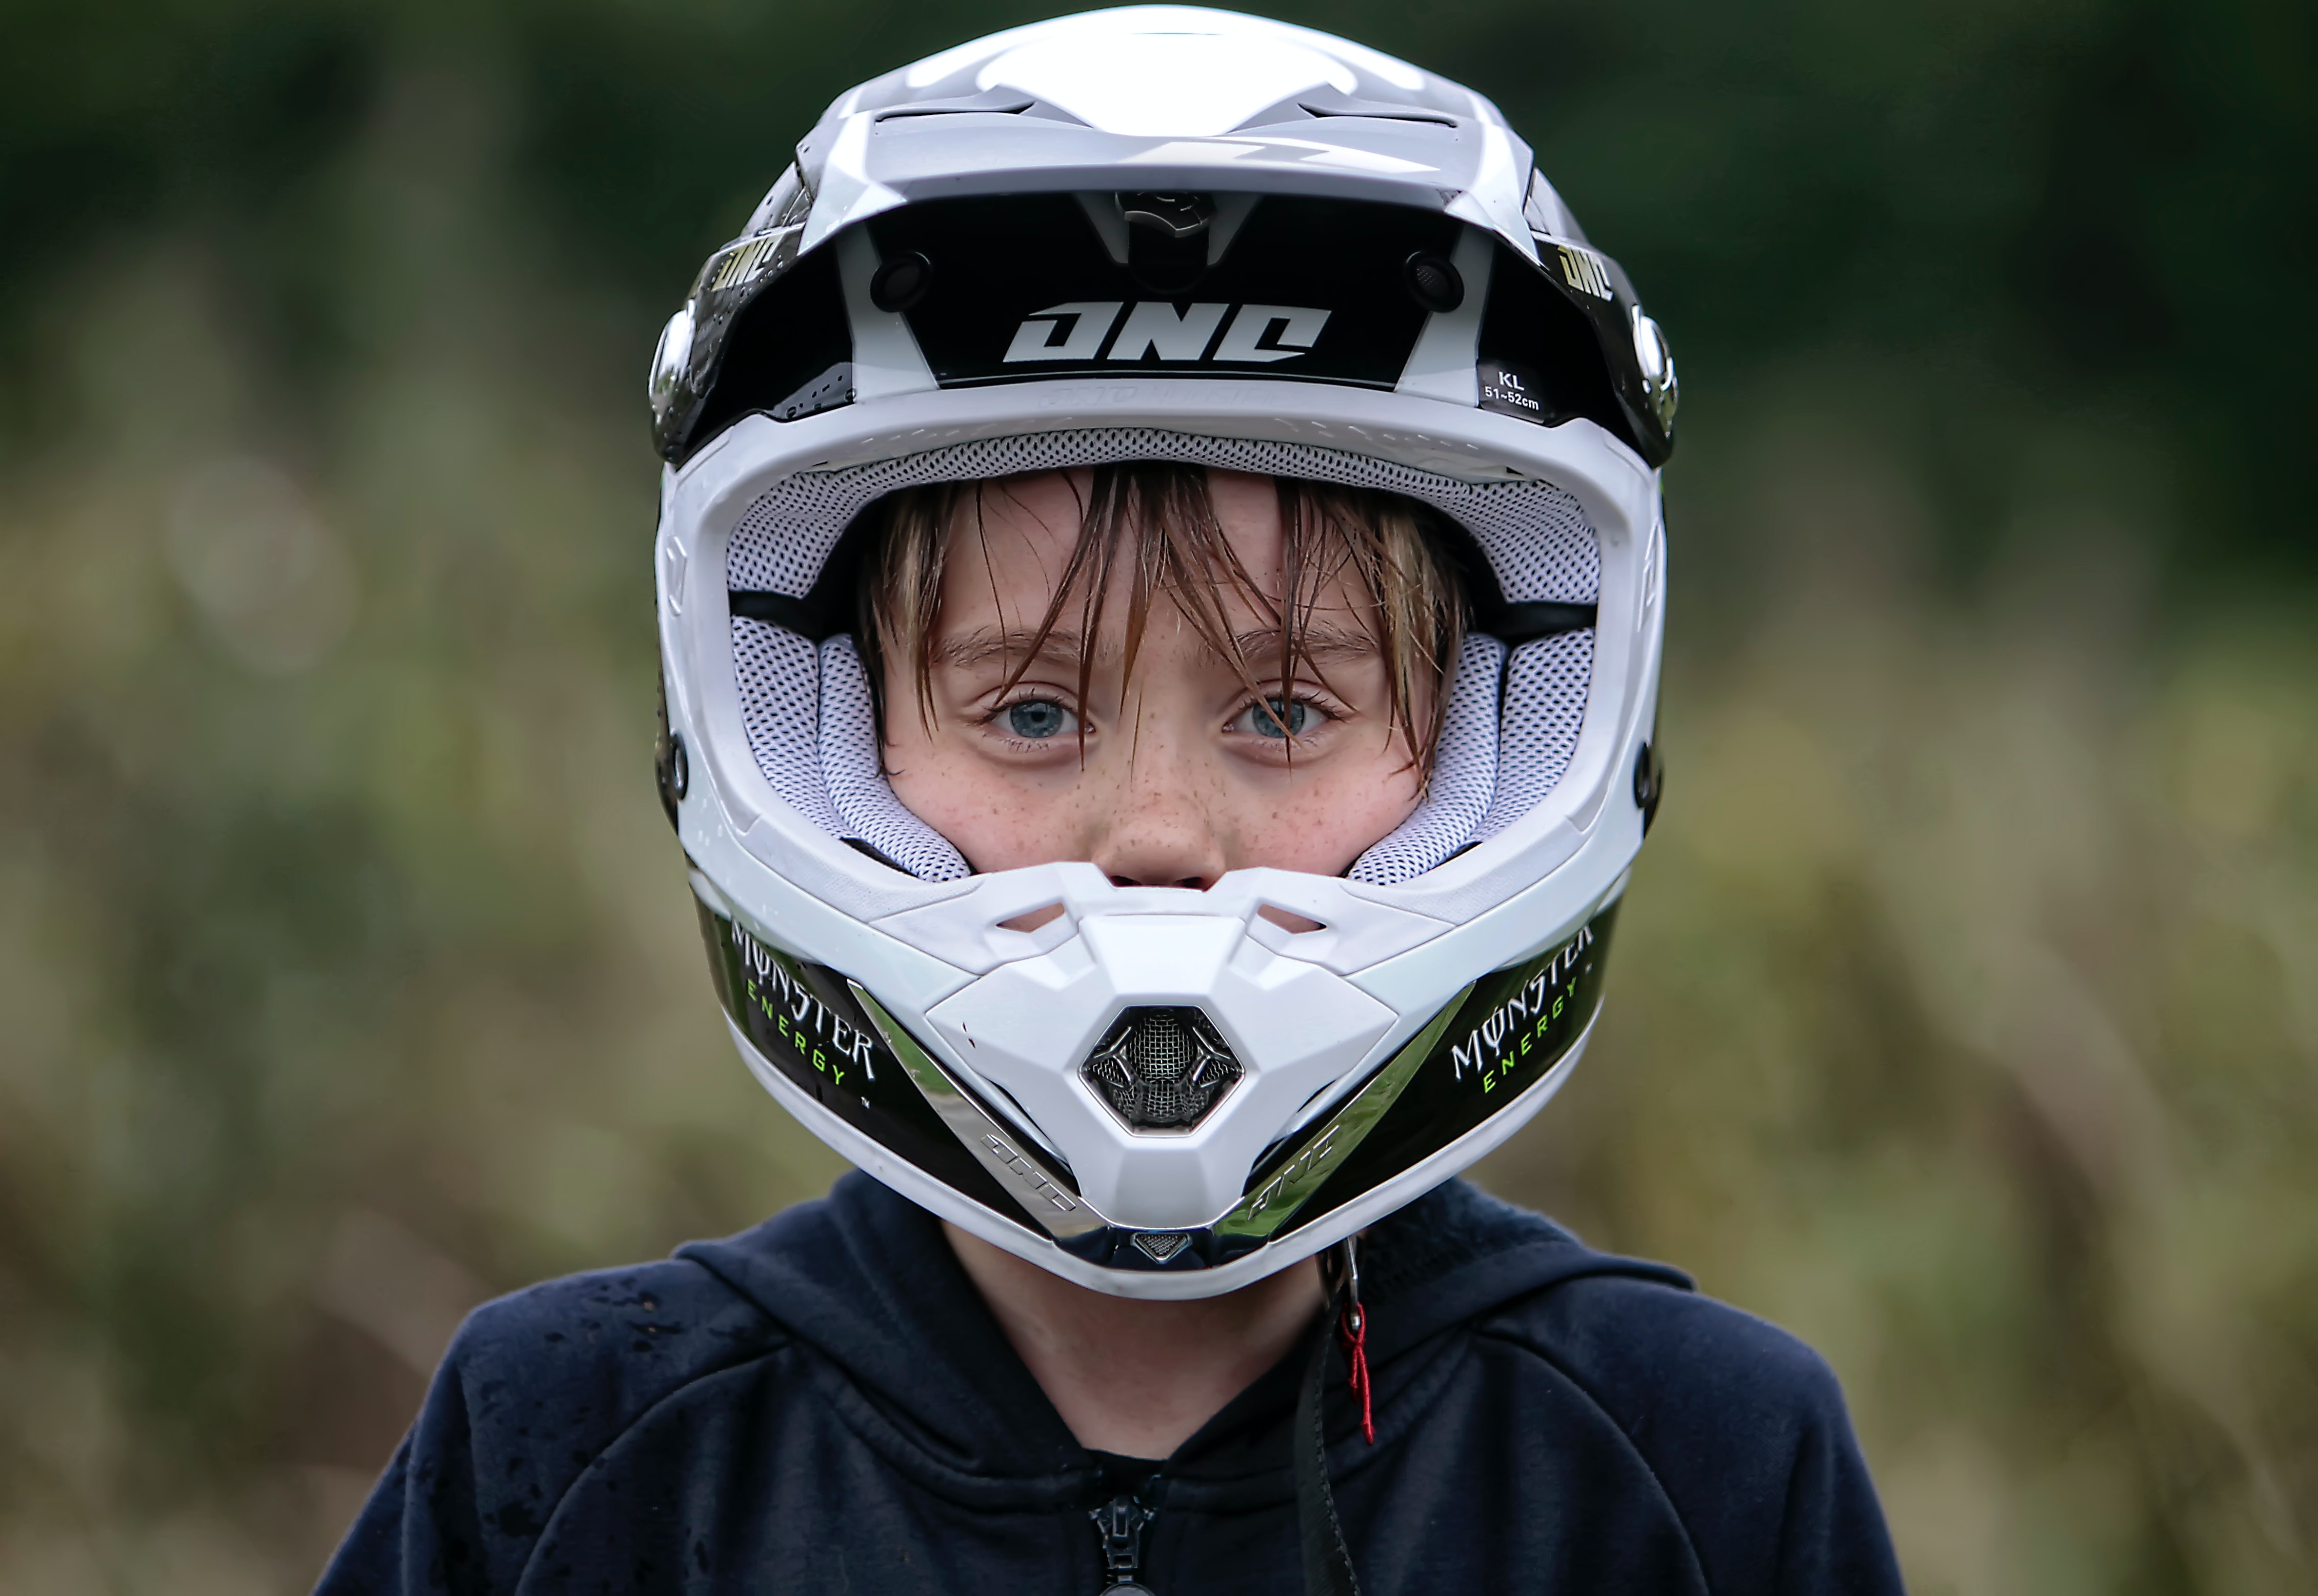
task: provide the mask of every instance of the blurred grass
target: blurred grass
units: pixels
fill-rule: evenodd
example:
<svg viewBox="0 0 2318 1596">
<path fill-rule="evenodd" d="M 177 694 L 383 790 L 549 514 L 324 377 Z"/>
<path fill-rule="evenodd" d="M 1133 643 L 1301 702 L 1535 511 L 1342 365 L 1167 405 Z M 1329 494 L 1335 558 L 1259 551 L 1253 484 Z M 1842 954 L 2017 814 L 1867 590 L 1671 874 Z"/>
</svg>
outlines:
<svg viewBox="0 0 2318 1596">
<path fill-rule="evenodd" d="M 1911 484 L 1876 464 L 1857 417 L 1771 413 L 1754 447 L 1759 540 L 1776 595 L 1711 659 L 1686 652 L 1670 677 L 1665 738 L 1678 783 L 1637 874 L 1602 1040 L 1544 1126 L 1484 1169 L 1487 1184 L 1561 1214 L 1597 1238 L 1683 1261 L 1709 1289 L 1804 1333 L 1843 1373 L 1915 1588 L 1928 1592 L 2283 1591 L 2307 1587 L 2318 1484 L 2318 1170 L 2307 1155 L 2318 1100 L 2318 646 L 2306 610 L 2248 598 L 2157 641 L 2148 568 L 2131 569 L 2131 527 L 2098 519 L 2022 537 L 1973 606 L 1925 605 Z M 1804 473 L 1782 443 L 1847 464 Z"/>
<path fill-rule="evenodd" d="M 2305 430 L 2310 206 L 2309 18 L 2288 9 L 2130 5 L 1542 9 L 1471 0 L 1420 13 L 1359 5 L 1315 19 L 1469 77 L 1500 99 L 1674 331 L 1686 381 L 1685 443 L 1675 470 L 1668 804 L 1636 876 L 1601 1039 L 1561 1101 L 1481 1177 L 1810 1337 L 1842 1374 L 1919 1592 L 2289 1592 L 2318 1567 L 2318 615 L 2291 445 Z M 0 20 L 0 193 L 26 223 L 0 242 L 0 1592 L 287 1592 L 306 1585 L 396 1439 L 458 1314 L 486 1293 L 737 1227 L 824 1187 L 839 1164 L 767 1102 L 731 1056 L 702 973 L 678 854 L 649 789 L 651 476 L 639 377 L 656 322 L 824 98 L 855 77 L 1020 15 L 967 6 L 798 11 L 233 4 L 121 16 L 29 6 Z"/>
</svg>

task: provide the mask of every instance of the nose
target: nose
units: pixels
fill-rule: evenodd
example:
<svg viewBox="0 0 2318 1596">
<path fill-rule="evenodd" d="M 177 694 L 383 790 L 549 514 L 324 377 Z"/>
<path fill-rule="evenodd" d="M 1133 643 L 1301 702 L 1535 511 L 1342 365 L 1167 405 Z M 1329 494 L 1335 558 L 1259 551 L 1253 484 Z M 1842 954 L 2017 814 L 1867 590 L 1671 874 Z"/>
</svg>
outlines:
<svg viewBox="0 0 2318 1596">
<path fill-rule="evenodd" d="M 1107 812 L 1101 819 L 1092 860 L 1115 885 L 1208 889 L 1226 871 L 1226 847 L 1216 822 L 1217 774 L 1181 756 L 1178 747 L 1146 745 L 1131 761 L 1119 785 L 1108 797 Z"/>
</svg>

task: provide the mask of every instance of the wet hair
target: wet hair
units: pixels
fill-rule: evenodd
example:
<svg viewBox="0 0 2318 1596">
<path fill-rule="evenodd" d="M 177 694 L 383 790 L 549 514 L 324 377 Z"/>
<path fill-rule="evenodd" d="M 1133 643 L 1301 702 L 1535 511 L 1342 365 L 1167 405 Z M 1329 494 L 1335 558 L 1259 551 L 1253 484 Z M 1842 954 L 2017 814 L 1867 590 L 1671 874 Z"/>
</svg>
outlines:
<svg viewBox="0 0 2318 1596">
<path fill-rule="evenodd" d="M 1155 598 L 1164 596 L 1206 644 L 1227 660 L 1267 715 L 1267 696 L 1226 614 L 1227 596 L 1235 594 L 1277 632 L 1280 675 L 1326 681 L 1307 647 L 1310 618 L 1322 598 L 1340 578 L 1364 602 L 1361 619 L 1387 666 L 1392 728 L 1405 735 L 1421 776 L 1429 778 L 1445 705 L 1447 676 L 1460 642 L 1466 616 L 1463 587 L 1448 526 L 1432 508 L 1390 491 L 1276 478 L 1282 533 L 1280 593 L 1262 592 L 1222 530 L 1211 503 L 1206 468 L 1155 462 L 1097 466 L 1082 495 L 1080 532 L 1029 646 L 1004 683 L 1010 689 L 1031 666 L 1066 612 L 1076 606 L 1075 629 L 1089 641 L 1100 635 L 1116 573 L 1131 572 L 1124 618 L 1124 674 L 1131 677 Z M 883 726 L 894 707 L 883 702 L 887 661 L 901 665 L 914 682 L 920 719 L 930 731 L 936 623 L 947 564 L 961 531 L 980 532 L 989 495 L 1010 493 L 1020 476 L 898 489 L 871 507 L 857 635 Z M 1078 666 L 1080 701 L 1088 698 L 1094 649 L 1088 647 Z"/>
</svg>

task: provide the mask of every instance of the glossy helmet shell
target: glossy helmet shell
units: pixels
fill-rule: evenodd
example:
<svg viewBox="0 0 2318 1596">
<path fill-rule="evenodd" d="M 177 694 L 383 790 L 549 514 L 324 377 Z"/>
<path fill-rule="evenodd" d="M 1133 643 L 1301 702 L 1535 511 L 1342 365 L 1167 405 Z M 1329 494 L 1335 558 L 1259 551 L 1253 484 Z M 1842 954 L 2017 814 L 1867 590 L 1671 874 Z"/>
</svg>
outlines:
<svg viewBox="0 0 2318 1596">
<path fill-rule="evenodd" d="M 948 1220 L 1085 1286 L 1147 1298 L 1212 1296 L 1286 1266 L 1421 1195 L 1507 1137 L 1559 1088 L 1591 1032 L 1616 901 L 1658 798 L 1655 721 L 1665 557 L 1658 471 L 1669 452 L 1676 388 L 1664 339 L 1614 262 L 1593 249 L 1495 108 L 1473 92 L 1341 39 L 1231 13 L 1152 6 L 1062 18 L 966 44 L 859 86 L 830 107 L 741 236 L 711 257 L 656 352 L 650 389 L 664 471 L 657 561 L 666 711 L 660 779 L 687 856 L 719 993 L 742 1057 L 775 1098 L 840 1152 Z M 1418 811 L 1340 877 L 1238 869 L 1207 891 L 1115 886 L 1088 863 L 981 873 L 896 801 L 880 769 L 872 695 L 852 639 L 857 516 L 899 486 L 1157 459 L 1393 489 L 1441 511 L 1473 579 L 1474 623 L 1454 666 L 1435 774 Z"/>
</svg>

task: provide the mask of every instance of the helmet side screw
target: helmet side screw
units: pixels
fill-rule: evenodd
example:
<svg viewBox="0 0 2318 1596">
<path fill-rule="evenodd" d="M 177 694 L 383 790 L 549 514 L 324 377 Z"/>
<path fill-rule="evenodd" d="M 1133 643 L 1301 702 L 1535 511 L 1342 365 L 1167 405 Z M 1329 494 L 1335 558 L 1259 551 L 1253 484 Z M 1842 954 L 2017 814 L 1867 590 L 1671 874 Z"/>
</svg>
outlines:
<svg viewBox="0 0 2318 1596">
<path fill-rule="evenodd" d="M 1646 741 L 1639 745 L 1632 779 L 1634 799 L 1642 814 L 1645 837 L 1652 826 L 1662 796 L 1664 782 L 1663 758 L 1654 743 Z"/>
<path fill-rule="evenodd" d="M 678 807 L 688 792 L 688 758 L 682 736 L 669 729 L 664 679 L 657 697 L 657 730 L 654 752 L 654 775 L 663 810 L 672 828 L 678 826 Z"/>
<path fill-rule="evenodd" d="M 923 254 L 907 251 L 884 262 L 870 279 L 870 297 L 876 309 L 890 313 L 904 313 L 922 300 L 933 283 L 933 265 Z"/>
<path fill-rule="evenodd" d="M 671 826 L 678 827 L 678 806 L 688 792 L 688 756 L 681 735 L 670 733 L 656 761 L 656 776 L 662 808 Z"/>
<path fill-rule="evenodd" d="M 1404 281 L 1413 299 L 1428 312 L 1442 315 L 1455 310 L 1462 304 L 1466 290 L 1460 274 L 1451 261 L 1437 254 L 1420 251 L 1409 256 L 1404 265 Z"/>
</svg>

